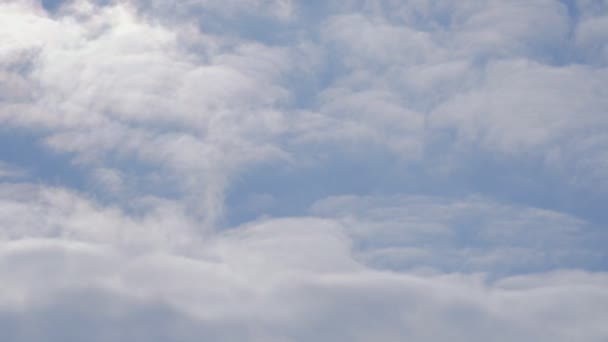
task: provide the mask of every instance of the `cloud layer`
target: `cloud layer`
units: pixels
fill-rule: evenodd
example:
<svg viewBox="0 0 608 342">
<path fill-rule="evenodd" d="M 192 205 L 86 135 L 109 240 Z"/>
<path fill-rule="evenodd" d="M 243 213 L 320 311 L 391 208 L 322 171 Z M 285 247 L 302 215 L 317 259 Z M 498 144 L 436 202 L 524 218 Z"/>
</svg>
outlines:
<svg viewBox="0 0 608 342">
<path fill-rule="evenodd" d="M 0 214 L 0 339 L 9 341 L 329 341 L 344 340 L 361 341 L 602 341 L 608 338 L 608 291 L 606 214 L 602 205 L 608 200 L 608 99 L 608 4 L 604 1 L 387 1 L 191 0 L 175 4 L 169 1 L 9 0 L 0 3 L 0 146 Z"/>
</svg>

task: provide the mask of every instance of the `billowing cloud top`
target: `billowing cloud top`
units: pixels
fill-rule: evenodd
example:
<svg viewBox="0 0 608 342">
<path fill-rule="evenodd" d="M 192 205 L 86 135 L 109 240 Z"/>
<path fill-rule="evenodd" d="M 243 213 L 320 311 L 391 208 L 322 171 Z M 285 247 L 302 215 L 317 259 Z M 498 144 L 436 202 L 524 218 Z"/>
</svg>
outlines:
<svg viewBox="0 0 608 342">
<path fill-rule="evenodd" d="M 308 1 L 286 0 L 0 0 L 0 341 L 14 341 L 599 341 L 608 341 L 608 171 L 608 2 L 601 0 L 458 1 L 446 0 L 392 1 L 388 0 Z"/>
</svg>

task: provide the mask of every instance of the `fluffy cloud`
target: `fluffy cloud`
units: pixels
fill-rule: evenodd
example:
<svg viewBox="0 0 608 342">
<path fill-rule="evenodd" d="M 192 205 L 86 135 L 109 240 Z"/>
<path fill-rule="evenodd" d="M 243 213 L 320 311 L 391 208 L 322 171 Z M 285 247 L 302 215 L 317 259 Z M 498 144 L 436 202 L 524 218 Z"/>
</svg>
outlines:
<svg viewBox="0 0 608 342">
<path fill-rule="evenodd" d="M 488 1 L 458 5 L 451 2 L 430 3 L 422 1 L 397 6 L 384 2 L 366 10 L 329 17 L 321 31 L 321 44 L 332 57 L 336 74 L 329 86 L 321 91 L 315 110 L 318 114 L 305 116 L 309 122 L 299 141 L 326 141 L 349 146 L 356 142 L 384 146 L 405 160 L 422 160 L 426 163 L 434 158 L 465 159 L 469 150 L 476 149 L 482 159 L 497 154 L 504 159 L 528 160 L 532 157 L 547 160 L 546 172 L 564 168 L 564 182 L 593 191 L 605 188 L 605 174 L 595 171 L 605 164 L 603 128 L 606 124 L 604 112 L 608 106 L 602 85 L 607 82 L 601 55 L 585 56 L 592 49 L 582 49 L 580 36 L 598 24 L 604 16 L 591 15 L 591 10 L 581 5 L 577 7 L 581 13 L 578 19 L 570 16 L 566 5 L 555 1 L 542 1 L 506 3 Z M 605 47 L 602 36 L 589 33 L 596 50 Z M 584 172 L 590 183 L 571 179 L 570 174 Z"/>
<path fill-rule="evenodd" d="M 0 299 L 2 336 L 15 341 L 92 339 L 102 341 L 120 340 L 124 338 L 189 341 L 202 336 L 222 341 L 242 339 L 287 341 L 348 339 L 363 341 L 379 339 L 396 341 L 406 337 L 412 340 L 483 340 L 488 338 L 529 340 L 542 339 L 600 341 L 605 336 L 606 275 L 578 271 L 560 271 L 490 280 L 481 274 L 445 274 L 423 270 L 407 273 L 379 271 L 358 260 L 353 253 L 358 247 L 348 234 L 353 227 L 340 220 L 301 218 L 261 220 L 201 240 L 196 230 L 178 229 L 189 224 L 180 219 L 179 211 L 135 219 L 117 210 L 98 206 L 79 196 L 54 189 L 16 189 L 4 188 L 2 226 L 16 228 L 4 234 L 0 256 L 0 274 L 3 280 L 3 290 Z M 546 213 L 548 217 L 566 225 L 577 226 L 580 222 Z M 327 210 L 351 199 L 334 199 L 319 206 Z M 453 215 L 445 206 L 437 211 Z M 161 237 L 162 228 L 171 230 Z M 173 235 L 187 239 L 171 239 Z"/>
<path fill-rule="evenodd" d="M 269 141 L 283 130 L 282 113 L 275 107 L 287 93 L 274 80 L 283 68 L 289 68 L 288 54 L 281 49 L 245 42 L 227 42 L 190 30 L 186 27 L 173 30 L 149 23 L 138 17 L 128 5 L 98 6 L 77 0 L 66 5 L 61 15 L 55 18 L 47 16 L 40 8 L 18 2 L 3 5 L 3 21 L 9 23 L 2 32 L 3 40 L 12 42 L 2 49 L 8 70 L 14 70 L 8 77 L 20 82 L 4 82 L 10 90 L 5 93 L 12 96 L 2 103 L 1 116 L 4 122 L 22 127 L 35 127 L 49 133 L 44 140 L 57 151 L 73 153 L 76 161 L 87 167 L 98 167 L 108 163 L 124 169 L 126 163 L 152 163 L 171 177 L 184 179 L 178 182 L 185 193 L 189 187 L 205 187 L 202 210 L 211 224 L 221 211 L 221 194 L 231 173 L 243 163 L 283 157 L 284 152 Z M 183 48 L 182 41 L 196 46 L 197 53 Z M 26 93 L 22 84 L 29 85 Z M 206 178 L 202 183 L 197 178 Z"/>
</svg>

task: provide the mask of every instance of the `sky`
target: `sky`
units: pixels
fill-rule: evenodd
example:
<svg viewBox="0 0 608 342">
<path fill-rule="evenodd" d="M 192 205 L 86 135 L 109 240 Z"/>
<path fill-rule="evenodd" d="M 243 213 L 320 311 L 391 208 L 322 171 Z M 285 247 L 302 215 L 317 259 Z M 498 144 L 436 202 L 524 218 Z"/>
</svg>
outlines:
<svg viewBox="0 0 608 342">
<path fill-rule="evenodd" d="M 17 342 L 218 341 L 289 342 L 312 341 L 509 341 L 608 342 L 608 51 L 608 1 L 602 0 L 180 0 L 0 0 L 0 340 Z"/>
</svg>

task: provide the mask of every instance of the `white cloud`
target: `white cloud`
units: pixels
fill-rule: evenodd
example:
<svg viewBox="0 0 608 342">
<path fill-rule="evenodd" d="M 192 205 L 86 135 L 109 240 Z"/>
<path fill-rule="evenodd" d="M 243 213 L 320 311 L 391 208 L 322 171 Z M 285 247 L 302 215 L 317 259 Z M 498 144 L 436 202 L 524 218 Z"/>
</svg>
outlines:
<svg viewBox="0 0 608 342">
<path fill-rule="evenodd" d="M 3 47 L 3 54 L 9 57 L 31 51 L 31 70 L 6 76 L 24 80 L 10 86 L 11 99 L 2 105 L 0 117 L 4 122 L 29 128 L 34 127 L 49 130 L 48 144 L 60 152 L 74 152 L 78 163 L 99 167 L 109 160 L 151 162 L 178 179 L 183 179 L 181 190 L 192 197 L 192 187 L 203 190 L 201 211 L 211 227 L 221 214 L 222 196 L 227 181 L 242 164 L 285 156 L 280 147 L 272 145 L 272 139 L 284 130 L 282 113 L 275 107 L 287 94 L 274 80 L 280 72 L 291 65 L 284 50 L 246 43 L 227 44 L 211 36 L 178 27 L 173 30 L 147 22 L 136 16 L 128 6 L 120 4 L 105 7 L 85 6 L 87 15 L 75 21 L 72 15 L 49 18 L 23 3 L 3 4 L 2 21 L 10 22 L 0 34 L 12 44 Z M 179 45 L 182 35 L 200 35 L 196 41 L 199 49 L 207 49 L 205 61 Z M 33 84 L 37 95 L 24 102 L 14 103 L 23 91 L 19 83 Z M 76 2 L 70 7 L 80 9 L 85 2 Z"/>
<path fill-rule="evenodd" d="M 284 341 L 349 339 L 358 341 L 383 340 L 483 340 L 489 338 L 509 340 L 515 336 L 523 341 L 543 339 L 599 341 L 608 335 L 602 323 L 606 318 L 606 274 L 577 271 L 509 277 L 494 283 L 477 274 L 399 273 L 375 270 L 355 260 L 348 232 L 351 227 L 329 219 L 297 218 L 254 222 L 203 240 L 196 238 L 195 229 L 180 230 L 181 219 L 171 220 L 167 211 L 159 215 L 152 211 L 139 220 L 113 209 L 103 208 L 75 195 L 51 189 L 14 188 L 4 186 L 1 223 L 16 228 L 0 245 L 0 276 L 4 279 L 0 303 L 2 324 L 18 323 L 10 329 L 2 329 L 2 336 L 17 341 L 56 340 L 62 336 L 88 336 L 94 340 L 121 340 L 134 333 L 138 338 L 164 341 L 180 327 L 177 340 L 189 341 L 198 336 L 215 336 L 217 341 L 274 339 Z M 60 322 L 71 317 L 88 328 L 85 333 L 75 326 L 66 329 Z M 189 242 L 175 245 L 167 237 L 180 235 Z M 121 321 L 109 336 L 104 333 L 108 324 Z M 57 324 L 38 324 L 46 319 L 57 320 Z M 140 248 L 135 248 L 129 237 L 136 237 Z M 156 242 L 146 245 L 141 243 L 146 240 Z M 443 213 L 448 207 L 435 209 Z"/>
<path fill-rule="evenodd" d="M 585 192 L 582 205 L 607 194 L 606 69 L 605 3 L 579 0 L 573 9 L 558 1 L 358 1 L 298 2 L 279 0 L 194 0 L 176 4 L 165 1 L 3 1 L 0 9 L 0 157 L 9 156 L 0 166 L 0 341 L 198 341 L 202 339 L 217 341 L 605 341 L 608 302 L 604 222 L 599 214 L 564 206 L 520 203 L 475 179 L 462 181 L 455 170 L 469 169 L 474 177 L 492 178 L 491 170 L 483 170 L 483 160 L 499 160 L 505 174 L 492 182 L 506 188 L 539 182 L 551 175 L 567 195 L 562 204 Z M 53 153 L 65 156 L 88 182 L 78 190 L 55 184 L 27 168 Z M 225 213 L 240 210 L 248 217 L 236 224 L 222 220 Z M 354 154 L 364 163 L 377 163 L 362 171 L 344 161 Z M 542 165 L 541 171 L 518 168 L 530 160 Z M 278 208 L 291 215 L 280 219 L 267 214 Z M 510 180 L 528 171 L 526 183 Z M 447 181 L 435 185 L 437 168 Z M 31 151 L 39 142 L 52 150 Z M 442 187 L 461 181 L 459 191 Z M 238 199 L 225 205 L 227 195 Z"/>
<path fill-rule="evenodd" d="M 23 184 L 11 184 L 1 186 L 1 204 L 0 219 L 4 228 L 0 234 L 1 241 L 10 241 L 22 238 L 72 240 L 79 242 L 129 246 L 135 250 L 142 248 L 163 247 L 183 244 L 192 238 L 187 230 L 192 229 L 191 218 L 185 215 L 181 204 L 153 198 L 143 197 L 131 204 L 134 211 L 146 212 L 145 216 L 126 217 L 121 209 L 112 207 L 105 208 L 91 200 L 84 198 L 76 193 L 60 188 L 52 188 Z"/>
<path fill-rule="evenodd" d="M 552 0 L 508 3 L 489 1 L 461 4 L 446 1 L 435 4 L 423 1 L 397 5 L 379 0 L 368 6 L 343 5 L 354 12 L 328 17 L 321 31 L 320 49 L 325 51 L 333 63 L 320 67 L 332 69 L 335 74 L 326 87 L 320 90 L 311 108 L 296 118 L 303 122 L 295 125 L 295 144 L 325 144 L 343 150 L 355 145 L 355 151 L 371 145 L 386 149 L 403 160 L 427 163 L 438 157 L 453 168 L 471 151 L 476 151 L 479 158 L 513 161 L 540 159 L 546 161 L 544 173 L 558 175 L 568 187 L 606 194 L 606 174 L 597 171 L 605 164 L 603 128 L 606 124 L 604 113 L 608 107 L 605 93 L 606 74 L 599 56 L 583 56 L 585 52 L 600 51 L 605 44 L 598 28 L 605 15 L 590 15 L 591 11 L 580 5 L 581 19 L 570 17 L 566 5 Z"/>
</svg>

